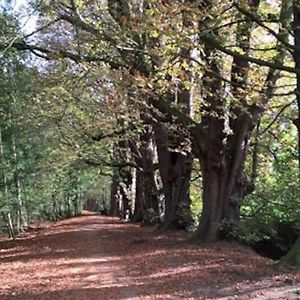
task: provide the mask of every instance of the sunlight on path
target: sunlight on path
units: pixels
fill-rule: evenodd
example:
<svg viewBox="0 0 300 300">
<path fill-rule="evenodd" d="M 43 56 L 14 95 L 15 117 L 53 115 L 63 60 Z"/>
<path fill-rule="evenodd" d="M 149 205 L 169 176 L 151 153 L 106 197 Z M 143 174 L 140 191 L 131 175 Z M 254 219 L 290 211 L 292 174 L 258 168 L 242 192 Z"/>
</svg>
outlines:
<svg viewBox="0 0 300 300">
<path fill-rule="evenodd" d="M 1 265 L 0 270 L 1 284 L 0 289 L 1 299 L 103 299 L 107 296 L 112 298 L 106 299 L 133 299 L 134 295 L 128 295 L 126 288 L 129 284 L 125 277 L 121 268 L 118 264 L 120 257 L 110 256 L 102 250 L 103 242 L 107 234 L 103 229 L 106 225 L 100 224 L 97 216 L 87 216 L 74 220 L 66 220 L 52 227 L 50 231 L 38 236 L 6 242 L 7 249 L 1 249 Z"/>
<path fill-rule="evenodd" d="M 277 271 L 272 268 L 269 260 L 261 257 L 249 249 L 233 243 L 221 242 L 211 245 L 203 246 L 187 243 L 185 234 L 181 231 L 174 231 L 163 234 L 159 234 L 150 227 L 142 227 L 121 221 L 116 218 L 87 214 L 80 217 L 64 220 L 37 231 L 25 233 L 15 241 L 1 239 L 0 244 L 0 300 L 86 300 L 183 299 L 217 299 L 221 300 L 240 299 L 258 299 L 262 300 L 285 299 L 299 299 L 300 281 L 296 271 Z"/>
</svg>

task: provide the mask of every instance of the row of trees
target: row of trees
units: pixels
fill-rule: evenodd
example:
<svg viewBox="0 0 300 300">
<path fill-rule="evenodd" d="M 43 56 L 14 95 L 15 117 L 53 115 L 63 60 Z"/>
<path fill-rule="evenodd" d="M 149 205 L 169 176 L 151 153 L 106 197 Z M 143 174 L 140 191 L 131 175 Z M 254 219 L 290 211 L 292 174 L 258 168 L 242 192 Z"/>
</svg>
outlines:
<svg viewBox="0 0 300 300">
<path fill-rule="evenodd" d="M 55 125 L 66 159 L 76 167 L 69 172 L 80 169 L 83 165 L 97 167 L 103 178 L 111 178 L 110 212 L 133 220 L 148 223 L 158 222 L 160 230 L 193 225 L 193 217 L 200 215 L 194 238 L 206 242 L 212 242 L 225 235 L 233 235 L 237 227 L 248 220 L 251 213 L 260 214 L 270 208 L 279 221 L 296 221 L 300 216 L 294 213 L 299 206 L 299 169 L 296 137 L 299 126 L 300 85 L 299 48 L 299 1 L 272 1 L 256 0 L 234 1 L 177 1 L 135 0 L 102 1 L 56 0 L 33 4 L 34 13 L 38 19 L 36 28 L 30 35 L 5 35 L 0 47 L 5 54 L 21 50 L 31 53 L 39 89 L 34 96 L 39 116 Z M 262 220 L 270 227 L 274 225 L 266 215 Z M 288 179 L 288 187 L 280 182 Z M 68 182 L 75 182 L 71 174 Z"/>
<path fill-rule="evenodd" d="M 101 202 L 103 196 L 109 192 L 105 187 L 108 181 L 99 177 L 98 170 L 78 164 L 73 154 L 66 155 L 66 148 L 61 141 L 62 133 L 57 130 L 58 111 L 54 109 L 55 105 L 49 102 L 50 97 L 56 98 L 54 94 L 50 94 L 49 90 L 53 87 L 58 88 L 54 80 L 50 75 L 50 64 L 48 70 L 41 68 L 25 53 L 11 49 L 6 49 L 1 53 L 0 84 L 1 95 L 0 100 L 0 184 L 1 188 L 0 195 L 0 220 L 1 232 L 6 231 L 10 237 L 14 238 L 21 231 L 29 226 L 31 222 L 46 219 L 55 221 L 61 218 L 80 214 L 87 198 L 93 198 Z M 22 33 L 18 25 L 18 18 L 12 14 L 12 8 L 7 4 L 1 8 L 0 26 L 1 30 L 1 41 L 5 43 L 16 39 Z M 100 203 L 99 209 L 103 209 L 104 204 Z M 43 73 L 48 75 L 48 83 Z M 49 98 L 44 97 L 49 91 Z"/>
</svg>

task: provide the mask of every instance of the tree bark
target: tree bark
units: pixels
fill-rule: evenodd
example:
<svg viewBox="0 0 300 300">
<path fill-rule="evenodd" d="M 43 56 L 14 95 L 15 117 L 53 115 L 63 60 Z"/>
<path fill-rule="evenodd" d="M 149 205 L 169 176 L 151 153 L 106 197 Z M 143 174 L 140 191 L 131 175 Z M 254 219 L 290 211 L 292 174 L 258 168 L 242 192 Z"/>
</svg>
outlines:
<svg viewBox="0 0 300 300">
<path fill-rule="evenodd" d="M 238 167 L 236 171 L 233 171 L 234 166 L 229 167 L 227 161 L 222 165 L 214 165 L 215 161 L 209 160 L 205 160 L 201 161 L 203 192 L 203 206 L 199 226 L 196 233 L 195 238 L 203 242 L 213 242 L 219 238 L 219 230 L 223 221 L 231 225 L 239 222 L 240 216 L 240 200 L 244 197 L 247 192 L 247 186 L 243 177 L 244 164 L 245 160 L 245 154 L 243 158 L 237 163 Z"/>
<path fill-rule="evenodd" d="M 6 225 L 9 238 L 15 239 L 16 237 L 15 228 L 14 228 L 11 216 L 11 213 L 9 212 L 6 213 L 2 212 L 3 219 Z"/>
<path fill-rule="evenodd" d="M 295 45 L 297 48 L 300 47 L 300 1 L 296 0 L 294 0 L 293 3 L 293 15 L 294 19 L 293 22 L 293 26 Z M 294 120 L 294 124 L 296 125 L 298 132 L 298 153 L 299 175 L 299 187 L 300 185 L 300 75 L 297 74 L 296 79 L 297 79 L 296 96 L 297 103 L 298 109 L 298 114 L 297 119 Z M 295 67 L 298 68 L 300 67 L 300 51 L 295 50 L 294 55 Z"/>
<path fill-rule="evenodd" d="M 144 190 L 145 201 L 144 206 L 145 210 L 153 210 L 156 215 L 159 216 L 159 202 L 157 185 L 156 185 L 154 160 L 155 158 L 155 146 L 153 142 L 152 129 L 148 128 L 147 132 L 141 136 L 141 145 L 140 150 L 141 156 L 143 160 L 143 168 L 144 184 L 145 192 Z"/>
<path fill-rule="evenodd" d="M 142 222 L 144 217 L 144 204 L 145 194 L 144 196 L 145 191 L 144 186 L 145 186 L 144 182 L 144 178 L 143 171 L 139 170 L 137 170 L 136 177 L 136 183 L 135 200 L 135 204 L 133 216 L 132 221 L 135 222 Z"/>
<path fill-rule="evenodd" d="M 110 190 L 110 213 L 109 211 L 110 216 L 118 216 L 118 190 L 119 184 L 117 171 L 114 168 L 113 173 L 112 180 Z"/>
<path fill-rule="evenodd" d="M 2 129 L 0 126 L 0 152 L 1 158 L 2 170 L 2 174 L 4 189 L 5 201 L 8 202 L 8 188 L 6 172 L 5 168 L 5 164 L 4 147 L 2 137 Z"/>
<path fill-rule="evenodd" d="M 128 197 L 127 189 L 125 188 L 124 184 L 119 185 L 119 189 L 121 197 L 120 197 L 119 201 L 121 201 L 120 206 L 119 215 L 120 219 L 126 220 L 128 221 L 131 217 L 131 212 L 130 201 Z"/>
<path fill-rule="evenodd" d="M 295 265 L 300 266 L 300 235 L 291 250 L 284 256 L 280 259 L 280 264 L 286 265 Z M 293 26 L 295 45 L 298 50 L 300 45 L 300 0 L 293 0 L 293 16 L 294 18 L 293 22 Z M 296 120 L 293 121 L 296 126 L 298 131 L 298 156 L 299 172 L 298 176 L 299 184 L 300 189 L 300 75 L 297 73 L 297 82 L 296 95 L 298 110 L 298 115 Z M 295 67 L 298 68 L 300 67 L 300 51 L 295 50 L 294 55 Z"/>
<path fill-rule="evenodd" d="M 283 265 L 287 265 L 300 266 L 300 235 L 292 248 L 286 255 L 281 258 L 279 264 Z"/>
<path fill-rule="evenodd" d="M 145 220 L 149 217 L 147 215 L 150 211 L 155 217 L 155 222 L 159 221 L 158 220 L 159 212 L 159 193 L 156 180 L 156 167 L 154 162 L 155 160 L 155 145 L 153 141 L 153 132 L 151 126 L 146 126 L 144 133 L 140 135 L 139 140 L 133 141 L 129 143 L 132 155 L 136 163 L 140 168 L 137 172 L 136 195 L 136 204 L 134 216 L 134 221 L 138 221 L 142 220 L 147 223 L 152 223 L 153 220 Z"/>
<path fill-rule="evenodd" d="M 202 116 L 202 126 L 210 140 L 206 147 L 202 152 L 199 158 L 201 167 L 203 182 L 203 208 L 198 229 L 196 233 L 195 238 L 205 242 L 211 242 L 218 239 L 219 228 L 223 221 L 234 223 L 239 221 L 240 213 L 240 199 L 243 198 L 247 190 L 247 184 L 244 174 L 244 165 L 248 149 L 248 143 L 253 126 L 259 114 L 260 110 L 254 106 L 250 108 L 246 101 L 247 87 L 246 80 L 249 68 L 249 62 L 235 57 L 232 64 L 231 77 L 232 86 L 231 90 L 234 97 L 229 116 L 226 115 L 226 110 L 223 92 L 224 90 L 223 84 L 220 76 L 212 76 L 212 74 L 217 74 L 221 75 L 221 64 L 217 57 L 216 49 L 208 41 L 204 41 L 204 47 L 205 59 L 207 67 L 207 71 L 203 78 L 203 92 L 206 105 L 203 107 Z M 248 53 L 250 46 L 251 29 L 253 21 L 246 20 L 237 27 L 236 38 L 237 45 L 241 48 L 243 52 Z M 260 1 L 256 0 L 251 1 L 249 0 L 248 4 L 251 10 L 257 10 Z M 193 136 L 200 141 L 194 144 L 200 144 L 201 136 Z M 206 23 L 202 23 L 198 26 L 208 28 Z M 213 31 L 213 35 L 217 36 L 219 32 Z M 232 133 L 227 134 L 229 127 Z M 228 127 L 227 129 L 226 120 L 228 121 Z"/>
<path fill-rule="evenodd" d="M 182 214 L 189 210 L 189 206 L 190 202 L 189 193 L 192 164 L 192 158 L 190 153 L 183 154 L 171 149 L 172 145 L 169 145 L 170 137 L 167 131 L 161 123 L 154 124 L 154 126 L 158 155 L 158 161 L 159 169 L 163 185 L 163 192 L 165 204 L 165 214 L 163 222 L 159 225 L 158 229 L 163 230 L 182 227 L 180 217 L 184 217 Z"/>
</svg>

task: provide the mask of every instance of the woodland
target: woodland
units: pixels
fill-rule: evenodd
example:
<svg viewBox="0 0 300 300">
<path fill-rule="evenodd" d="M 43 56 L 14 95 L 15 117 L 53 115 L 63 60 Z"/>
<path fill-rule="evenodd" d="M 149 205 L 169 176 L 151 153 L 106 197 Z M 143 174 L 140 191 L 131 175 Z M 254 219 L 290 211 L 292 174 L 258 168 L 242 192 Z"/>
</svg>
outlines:
<svg viewBox="0 0 300 300">
<path fill-rule="evenodd" d="M 90 210 L 103 215 L 118 217 L 131 227 L 135 223 L 149 226 L 159 234 L 174 235 L 174 229 L 188 232 L 189 242 L 198 245 L 213 245 L 221 240 L 234 241 L 251 248 L 261 255 L 272 259 L 280 266 L 300 266 L 300 26 L 300 0 L 141 0 L 34 0 L 22 1 L 16 10 L 18 1 L 2 0 L 0 6 L 0 229 L 2 234 L 14 240 L 34 223 L 48 221 L 54 222 L 83 214 L 82 210 Z"/>
</svg>

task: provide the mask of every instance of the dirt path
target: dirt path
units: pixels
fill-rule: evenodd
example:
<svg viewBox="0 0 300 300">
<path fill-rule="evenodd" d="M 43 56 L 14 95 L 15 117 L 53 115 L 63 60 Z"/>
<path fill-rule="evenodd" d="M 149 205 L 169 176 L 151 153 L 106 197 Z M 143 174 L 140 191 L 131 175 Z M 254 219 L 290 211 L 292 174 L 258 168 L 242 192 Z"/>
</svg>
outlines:
<svg viewBox="0 0 300 300">
<path fill-rule="evenodd" d="M 17 241 L 0 240 L 0 299 L 40 300 L 49 299 L 159 299 L 300 299 L 300 277 L 296 270 L 274 270 L 267 259 L 261 258 L 248 249 L 231 243 L 220 243 L 207 247 L 186 243 L 186 235 L 182 232 L 170 232 L 166 234 L 158 234 L 150 227 L 140 227 L 136 225 L 124 223 L 114 218 L 88 215 L 59 222 L 49 228 L 34 232 L 25 233 Z"/>
</svg>

